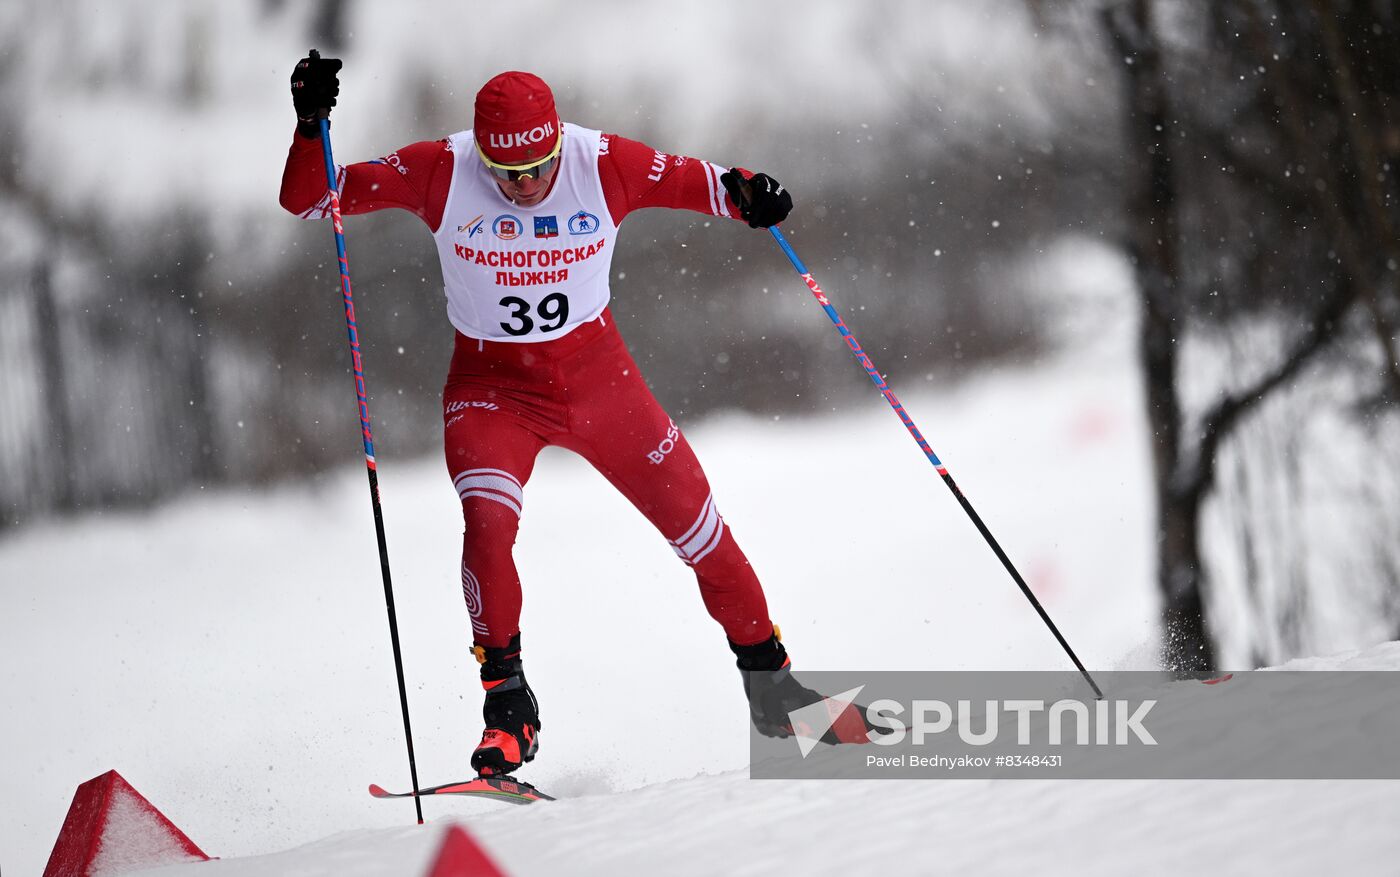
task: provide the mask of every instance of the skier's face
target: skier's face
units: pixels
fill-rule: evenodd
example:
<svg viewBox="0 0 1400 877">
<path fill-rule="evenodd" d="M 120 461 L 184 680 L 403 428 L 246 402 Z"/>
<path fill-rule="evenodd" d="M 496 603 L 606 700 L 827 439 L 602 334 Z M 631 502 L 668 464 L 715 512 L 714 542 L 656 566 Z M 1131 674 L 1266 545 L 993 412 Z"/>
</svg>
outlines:
<svg viewBox="0 0 1400 877">
<path fill-rule="evenodd" d="M 546 157 L 529 165 L 504 165 L 492 160 L 477 143 L 478 155 L 505 197 L 520 206 L 532 206 L 540 202 L 547 195 L 558 172 L 563 144 L 562 133 L 556 140 L 552 149 Z"/>
<path fill-rule="evenodd" d="M 550 167 L 538 176 L 522 176 L 515 180 L 505 180 L 494 178 L 503 195 L 518 205 L 531 206 L 541 201 L 549 191 L 557 173 L 560 162 L 556 161 L 550 163 Z"/>
</svg>

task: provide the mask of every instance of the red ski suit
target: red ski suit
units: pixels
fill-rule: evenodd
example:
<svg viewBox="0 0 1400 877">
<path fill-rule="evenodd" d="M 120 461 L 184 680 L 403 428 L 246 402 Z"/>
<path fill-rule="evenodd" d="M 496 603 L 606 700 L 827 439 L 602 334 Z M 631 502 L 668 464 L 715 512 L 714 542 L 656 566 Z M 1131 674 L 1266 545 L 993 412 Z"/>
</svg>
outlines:
<svg viewBox="0 0 1400 877">
<path fill-rule="evenodd" d="M 523 504 L 523 491 L 540 450 L 549 444 L 570 449 L 586 459 L 643 513 L 694 571 L 707 610 L 734 643 L 745 645 L 766 641 L 773 630 L 761 584 L 716 508 L 706 476 L 687 441 L 651 393 L 607 311 L 551 341 L 507 342 L 472 338 L 458 331 L 443 398 L 446 465 L 460 496 L 465 521 L 461 576 L 476 643 L 490 647 L 504 647 L 519 629 L 521 585 L 512 554 Z M 613 226 L 641 207 L 669 207 L 737 218 L 738 211 L 718 184 L 713 164 L 666 155 L 641 143 L 605 134 L 595 169 Z M 442 221 L 458 163 L 448 140 L 413 143 L 384 158 L 339 169 L 341 212 L 353 215 L 396 206 L 416 214 L 436 234 Z M 308 219 L 327 215 L 326 180 L 320 140 L 294 136 L 283 176 L 281 206 Z M 502 211 L 512 203 L 500 196 Z"/>
</svg>

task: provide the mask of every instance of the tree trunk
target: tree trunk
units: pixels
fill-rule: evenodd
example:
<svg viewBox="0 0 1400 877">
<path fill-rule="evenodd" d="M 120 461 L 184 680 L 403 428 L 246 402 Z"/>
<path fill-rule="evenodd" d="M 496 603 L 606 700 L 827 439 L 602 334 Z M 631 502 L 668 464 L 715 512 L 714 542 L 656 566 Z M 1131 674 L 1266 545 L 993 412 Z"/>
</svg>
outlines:
<svg viewBox="0 0 1400 877">
<path fill-rule="evenodd" d="M 1215 653 L 1206 623 L 1206 609 L 1203 598 L 1206 580 L 1201 560 L 1199 541 L 1200 500 L 1194 492 L 1182 497 L 1172 490 L 1159 490 L 1158 501 L 1159 554 L 1158 585 L 1162 601 L 1161 614 L 1163 642 L 1161 651 L 1164 664 L 1171 669 L 1186 671 L 1207 671 L 1215 669 Z"/>
<path fill-rule="evenodd" d="M 1150 428 L 1155 481 L 1157 486 L 1158 582 L 1163 630 L 1163 657 L 1168 666 L 1185 670 L 1212 670 L 1216 659 L 1209 637 L 1202 593 L 1206 584 L 1200 555 L 1197 529 L 1201 494 L 1182 479 L 1182 407 L 1177 391 L 1178 335 L 1185 331 L 1176 283 L 1179 272 L 1177 187 L 1169 150 L 1173 129 L 1161 49 L 1151 21 L 1152 8 L 1149 0 L 1137 0 L 1105 12 L 1104 21 L 1115 51 L 1124 59 L 1125 105 L 1128 119 L 1127 242 L 1134 268 L 1142 309 L 1139 343 Z"/>
<path fill-rule="evenodd" d="M 64 513 L 75 510 L 78 503 L 74 454 L 74 429 L 70 409 L 69 390 L 63 350 L 62 325 L 52 288 L 51 266 L 46 259 L 41 259 L 35 266 L 32 277 L 32 291 L 34 302 L 36 347 L 39 355 L 45 410 L 47 414 L 49 442 L 53 452 L 49 459 L 51 467 L 51 507 Z"/>
</svg>

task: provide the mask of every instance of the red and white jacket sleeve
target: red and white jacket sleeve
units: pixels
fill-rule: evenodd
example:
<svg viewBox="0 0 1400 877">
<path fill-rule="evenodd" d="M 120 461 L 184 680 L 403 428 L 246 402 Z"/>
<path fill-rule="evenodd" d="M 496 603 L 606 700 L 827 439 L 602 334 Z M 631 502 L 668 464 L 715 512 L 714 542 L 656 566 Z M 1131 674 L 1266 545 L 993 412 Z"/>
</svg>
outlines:
<svg viewBox="0 0 1400 877">
<path fill-rule="evenodd" d="M 604 134 L 599 157 L 599 170 L 604 196 L 614 223 L 618 225 L 633 210 L 652 207 L 684 209 L 721 217 L 739 219 L 739 211 L 718 178 L 728 169 L 709 162 L 684 156 L 667 154 L 642 143 L 612 134 Z M 747 171 L 739 169 L 746 179 L 752 175 Z"/>
<path fill-rule="evenodd" d="M 388 208 L 401 208 L 418 216 L 434 231 L 440 223 L 451 181 L 454 157 L 445 140 L 414 143 L 379 159 L 336 167 L 341 211 L 345 214 L 360 214 Z M 283 208 L 306 219 L 320 219 L 329 216 L 330 202 L 321 141 L 294 135 L 281 183 L 280 202 Z"/>
</svg>

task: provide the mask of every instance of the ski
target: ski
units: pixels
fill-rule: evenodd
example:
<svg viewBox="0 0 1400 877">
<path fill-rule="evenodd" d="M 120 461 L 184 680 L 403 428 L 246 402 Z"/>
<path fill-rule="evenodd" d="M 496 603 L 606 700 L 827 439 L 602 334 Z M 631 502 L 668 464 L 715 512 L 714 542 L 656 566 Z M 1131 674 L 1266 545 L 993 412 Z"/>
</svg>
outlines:
<svg viewBox="0 0 1400 877">
<path fill-rule="evenodd" d="M 542 792 L 532 785 L 509 776 L 493 777 L 479 776 L 470 780 L 431 787 L 419 790 L 418 796 L 441 795 L 454 795 L 490 798 L 524 806 L 537 801 L 552 801 L 556 799 Z M 414 792 L 390 792 L 376 784 L 369 784 L 369 793 L 374 797 L 384 799 L 414 797 Z"/>
</svg>

